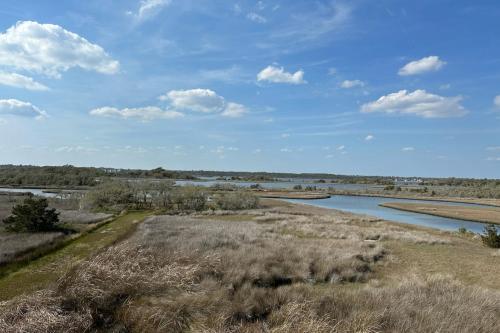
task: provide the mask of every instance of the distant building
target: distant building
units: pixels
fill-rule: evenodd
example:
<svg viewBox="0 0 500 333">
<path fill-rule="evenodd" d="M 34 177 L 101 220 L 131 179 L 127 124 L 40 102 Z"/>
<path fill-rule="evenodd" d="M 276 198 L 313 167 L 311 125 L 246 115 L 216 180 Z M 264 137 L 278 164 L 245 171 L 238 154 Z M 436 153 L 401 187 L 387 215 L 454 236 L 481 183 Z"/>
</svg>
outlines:
<svg viewBox="0 0 500 333">
<path fill-rule="evenodd" d="M 394 184 L 398 186 L 416 186 L 421 185 L 423 184 L 423 180 L 419 178 L 397 178 L 394 180 Z"/>
</svg>

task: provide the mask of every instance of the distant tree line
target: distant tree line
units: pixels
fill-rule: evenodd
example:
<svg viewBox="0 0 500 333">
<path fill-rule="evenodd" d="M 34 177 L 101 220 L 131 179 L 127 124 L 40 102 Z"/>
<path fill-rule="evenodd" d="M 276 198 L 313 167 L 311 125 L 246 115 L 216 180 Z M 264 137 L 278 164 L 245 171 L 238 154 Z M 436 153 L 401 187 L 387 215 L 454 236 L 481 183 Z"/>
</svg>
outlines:
<svg viewBox="0 0 500 333">
<path fill-rule="evenodd" d="M 130 179 L 139 178 L 172 179 L 196 179 L 191 174 L 186 172 L 170 171 L 160 168 L 149 170 L 119 169 L 86 167 L 76 167 L 71 165 L 59 166 L 40 166 L 18 165 L 0 165 L 0 185 L 17 186 L 56 186 L 67 187 L 94 186 L 106 179 L 113 178 L 126 178 Z"/>
</svg>

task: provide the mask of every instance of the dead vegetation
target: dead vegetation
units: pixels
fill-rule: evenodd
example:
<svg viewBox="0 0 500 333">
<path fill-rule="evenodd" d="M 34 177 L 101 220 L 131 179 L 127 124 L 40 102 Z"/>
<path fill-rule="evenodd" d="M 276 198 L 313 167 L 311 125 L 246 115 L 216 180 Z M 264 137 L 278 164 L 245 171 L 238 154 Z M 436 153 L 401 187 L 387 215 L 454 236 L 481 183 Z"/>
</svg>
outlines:
<svg viewBox="0 0 500 333">
<path fill-rule="evenodd" d="M 391 259 L 383 240 L 438 246 L 450 243 L 449 233 L 428 233 L 421 229 L 411 229 L 341 213 L 325 214 L 303 212 L 295 206 L 256 210 L 238 211 L 237 215 L 227 212 L 215 211 L 193 216 L 155 216 L 142 223 L 131 238 L 76 266 L 61 278 L 55 287 L 42 292 L 0 303 L 0 332 L 78 332 L 93 331 L 150 332 L 389 332 L 497 332 L 500 314 L 500 292 L 489 289 L 463 285 L 447 275 L 403 275 L 395 285 L 385 284 L 376 279 L 377 273 Z"/>
</svg>

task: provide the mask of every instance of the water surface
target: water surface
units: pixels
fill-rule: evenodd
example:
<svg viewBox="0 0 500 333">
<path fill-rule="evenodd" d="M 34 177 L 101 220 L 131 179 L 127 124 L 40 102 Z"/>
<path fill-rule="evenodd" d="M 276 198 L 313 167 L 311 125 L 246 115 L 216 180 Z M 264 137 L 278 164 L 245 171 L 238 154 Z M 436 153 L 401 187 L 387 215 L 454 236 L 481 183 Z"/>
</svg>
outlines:
<svg viewBox="0 0 500 333">
<path fill-rule="evenodd" d="M 448 202 L 443 202 L 403 199 L 377 197 L 359 196 L 347 196 L 335 195 L 330 198 L 324 199 L 305 200 L 297 199 L 288 199 L 289 202 L 297 202 L 327 208 L 332 208 L 358 214 L 365 214 L 387 220 L 416 225 L 451 231 L 456 231 L 462 227 L 477 233 L 482 233 L 485 223 L 466 221 L 450 218 L 446 218 L 423 214 L 403 211 L 379 206 L 381 203 L 394 202 L 407 202 L 426 203 L 455 206 L 459 205 L 464 206 L 470 205 L 479 206 L 476 204 L 467 204 Z"/>
</svg>

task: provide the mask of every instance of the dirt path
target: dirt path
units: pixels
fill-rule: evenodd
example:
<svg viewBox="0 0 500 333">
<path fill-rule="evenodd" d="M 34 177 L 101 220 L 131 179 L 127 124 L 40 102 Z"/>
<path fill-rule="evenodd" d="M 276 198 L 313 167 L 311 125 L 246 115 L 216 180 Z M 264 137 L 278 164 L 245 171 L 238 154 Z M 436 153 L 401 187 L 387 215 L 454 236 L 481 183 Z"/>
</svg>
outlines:
<svg viewBox="0 0 500 333">
<path fill-rule="evenodd" d="M 74 241 L 61 249 L 33 261 L 26 266 L 0 280 L 0 301 L 9 299 L 18 295 L 28 293 L 45 288 L 54 282 L 75 263 L 88 257 L 100 250 L 128 236 L 134 231 L 137 224 L 145 219 L 152 212 L 132 212 L 117 218 L 113 221 Z"/>
</svg>

